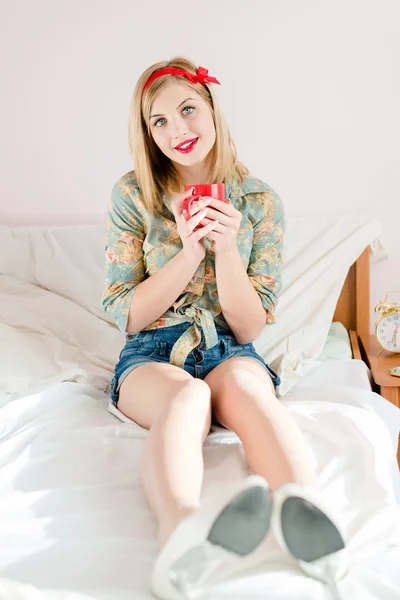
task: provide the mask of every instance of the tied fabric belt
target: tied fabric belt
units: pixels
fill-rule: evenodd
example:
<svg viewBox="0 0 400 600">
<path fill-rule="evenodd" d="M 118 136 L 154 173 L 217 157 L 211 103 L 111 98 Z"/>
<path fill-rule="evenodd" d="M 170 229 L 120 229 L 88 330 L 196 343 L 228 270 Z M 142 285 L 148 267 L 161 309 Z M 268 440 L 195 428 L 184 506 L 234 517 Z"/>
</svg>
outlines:
<svg viewBox="0 0 400 600">
<path fill-rule="evenodd" d="M 183 368 L 187 357 L 190 352 L 200 344 L 202 338 L 201 333 L 203 330 L 206 343 L 206 348 L 208 349 L 216 345 L 219 340 L 212 313 L 207 309 L 196 307 L 192 305 L 181 313 L 188 317 L 193 318 L 194 322 L 178 339 L 171 350 L 170 363 Z"/>
</svg>

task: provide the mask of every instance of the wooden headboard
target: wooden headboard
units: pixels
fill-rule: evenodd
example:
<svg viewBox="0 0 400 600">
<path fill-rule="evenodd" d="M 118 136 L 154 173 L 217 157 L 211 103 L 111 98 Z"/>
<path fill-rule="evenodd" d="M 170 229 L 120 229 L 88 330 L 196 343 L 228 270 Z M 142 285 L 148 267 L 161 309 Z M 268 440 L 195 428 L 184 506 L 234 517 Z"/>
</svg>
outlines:
<svg viewBox="0 0 400 600">
<path fill-rule="evenodd" d="M 370 333 L 370 246 L 368 245 L 356 261 L 350 268 L 340 294 L 332 321 L 340 321 L 348 330 L 353 351 L 353 357 L 361 359 L 361 356 L 358 341 L 358 336 L 362 333 Z"/>
</svg>

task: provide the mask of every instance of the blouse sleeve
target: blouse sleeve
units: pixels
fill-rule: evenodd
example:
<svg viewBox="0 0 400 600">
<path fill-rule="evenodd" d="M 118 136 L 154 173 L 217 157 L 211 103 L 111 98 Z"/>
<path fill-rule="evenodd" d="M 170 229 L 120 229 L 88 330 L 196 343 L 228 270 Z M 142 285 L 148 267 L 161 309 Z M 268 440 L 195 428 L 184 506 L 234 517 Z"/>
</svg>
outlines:
<svg viewBox="0 0 400 600">
<path fill-rule="evenodd" d="M 266 324 L 271 324 L 276 322 L 274 314 L 282 286 L 281 268 L 283 256 L 283 242 L 285 226 L 285 217 L 283 203 L 278 195 L 273 190 L 261 194 L 260 219 L 253 227 L 253 244 L 247 273 L 252 284 L 258 293 L 266 312 Z"/>
<path fill-rule="evenodd" d="M 129 311 L 133 296 L 137 286 L 146 278 L 142 250 L 144 238 L 143 220 L 136 203 L 135 188 L 118 182 L 113 187 L 109 204 L 105 230 L 105 264 L 104 269 L 106 287 L 101 298 L 101 303 L 105 311 L 110 314 L 120 330 L 125 333 L 128 319 Z"/>
</svg>

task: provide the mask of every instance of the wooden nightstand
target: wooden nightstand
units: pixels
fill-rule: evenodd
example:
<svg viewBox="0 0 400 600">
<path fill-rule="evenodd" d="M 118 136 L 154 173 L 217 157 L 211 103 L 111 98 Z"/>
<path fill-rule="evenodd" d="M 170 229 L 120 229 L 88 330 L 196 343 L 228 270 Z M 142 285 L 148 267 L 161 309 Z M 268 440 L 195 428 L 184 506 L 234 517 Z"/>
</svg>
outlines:
<svg viewBox="0 0 400 600">
<path fill-rule="evenodd" d="M 377 356 L 381 347 L 375 336 L 371 334 L 361 334 L 359 337 L 361 354 L 363 359 L 370 368 L 375 385 L 375 391 L 400 409 L 400 378 L 390 374 L 389 369 L 395 366 L 400 366 L 400 354 L 392 354 L 383 350 L 379 357 Z M 399 465 L 400 467 L 400 443 L 399 445 L 397 455 Z"/>
</svg>

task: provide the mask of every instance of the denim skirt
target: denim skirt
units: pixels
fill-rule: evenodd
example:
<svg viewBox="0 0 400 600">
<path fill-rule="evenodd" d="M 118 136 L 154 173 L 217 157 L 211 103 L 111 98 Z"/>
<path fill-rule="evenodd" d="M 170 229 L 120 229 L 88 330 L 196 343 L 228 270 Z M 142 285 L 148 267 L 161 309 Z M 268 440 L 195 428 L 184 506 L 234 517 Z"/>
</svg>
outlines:
<svg viewBox="0 0 400 600">
<path fill-rule="evenodd" d="M 169 363 L 171 351 L 176 341 L 192 323 L 185 322 L 177 325 L 150 330 L 145 330 L 135 334 L 127 334 L 125 345 L 122 350 L 115 368 L 114 376 L 111 382 L 111 403 L 117 407 L 120 386 L 127 375 L 139 366 L 150 362 Z M 275 389 L 281 382 L 280 377 L 262 358 L 256 351 L 252 343 L 238 344 L 232 332 L 225 329 L 216 324 L 219 341 L 214 347 L 207 349 L 203 331 L 200 344 L 189 353 L 184 365 L 184 370 L 196 378 L 204 379 L 208 373 L 223 361 L 236 356 L 246 356 L 254 358 L 261 363 L 270 375 Z"/>
</svg>

